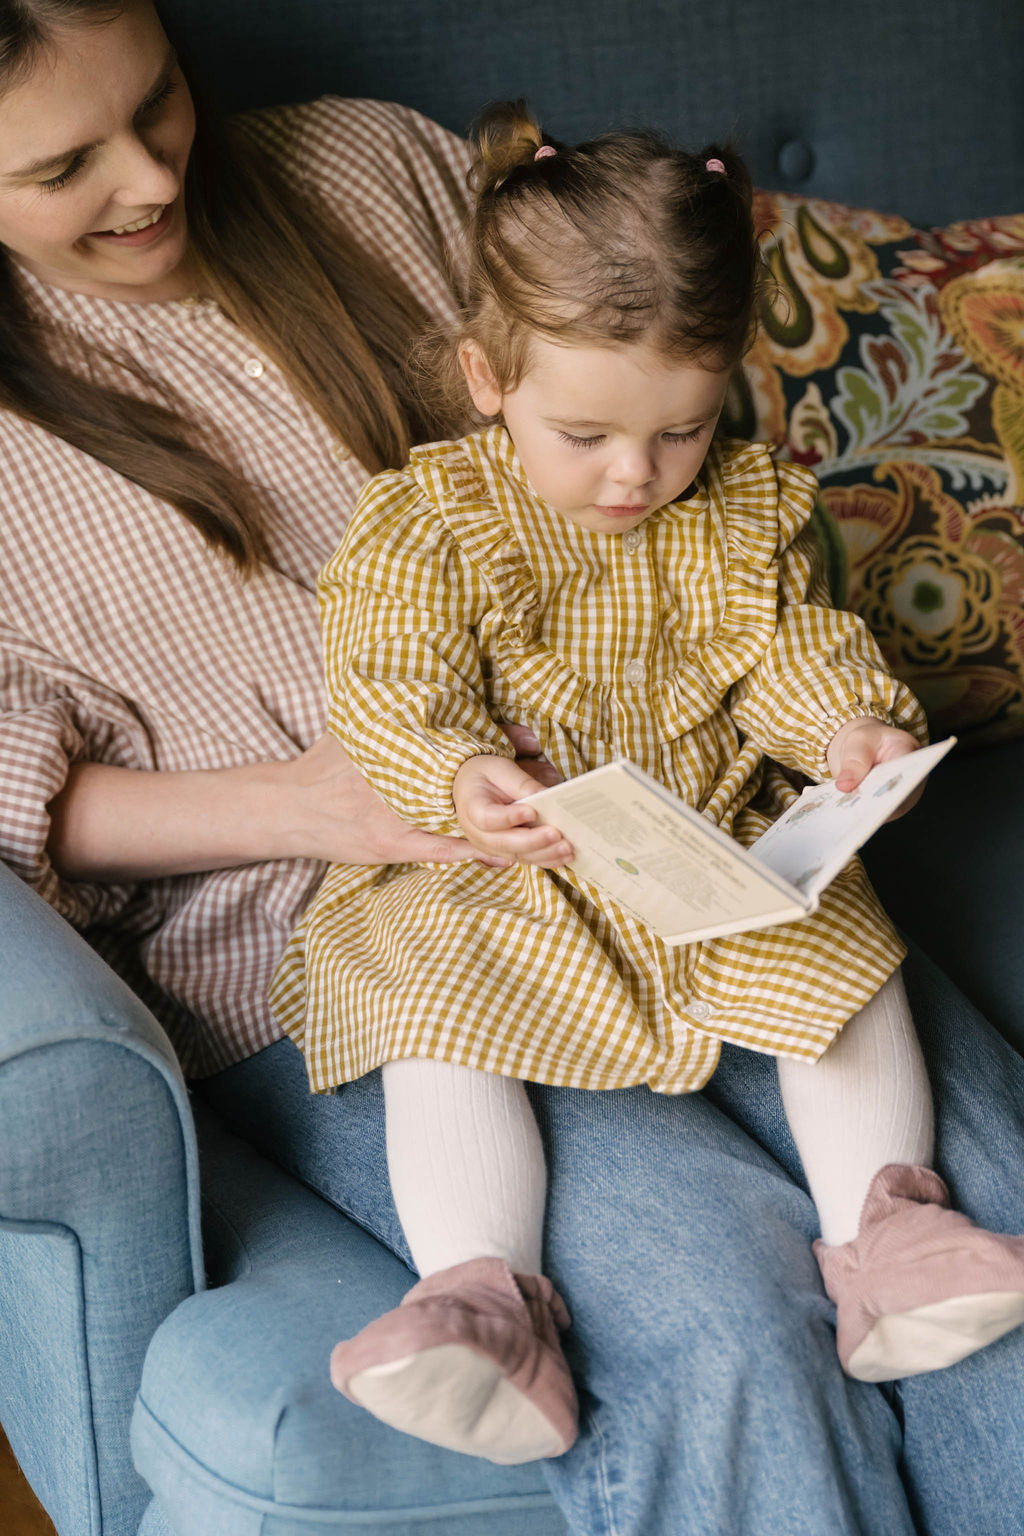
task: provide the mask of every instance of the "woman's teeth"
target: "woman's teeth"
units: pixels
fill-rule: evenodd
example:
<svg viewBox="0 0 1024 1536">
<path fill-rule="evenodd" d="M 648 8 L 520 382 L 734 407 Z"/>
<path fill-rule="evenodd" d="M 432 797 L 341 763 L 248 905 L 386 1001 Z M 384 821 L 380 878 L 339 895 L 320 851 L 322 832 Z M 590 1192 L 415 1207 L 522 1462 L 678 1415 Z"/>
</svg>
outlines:
<svg viewBox="0 0 1024 1536">
<path fill-rule="evenodd" d="M 164 213 L 166 205 L 163 205 L 149 216 L 117 228 L 112 229 L 108 232 L 117 235 L 121 235 L 138 231 L 155 224 Z"/>
</svg>

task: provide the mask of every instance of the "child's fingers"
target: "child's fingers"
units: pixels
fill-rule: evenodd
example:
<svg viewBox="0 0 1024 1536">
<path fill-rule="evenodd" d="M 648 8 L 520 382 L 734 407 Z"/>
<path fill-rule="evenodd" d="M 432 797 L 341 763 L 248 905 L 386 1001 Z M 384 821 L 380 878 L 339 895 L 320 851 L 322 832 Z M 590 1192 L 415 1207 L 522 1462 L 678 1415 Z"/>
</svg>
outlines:
<svg viewBox="0 0 1024 1536">
<path fill-rule="evenodd" d="M 487 789 L 469 794 L 466 798 L 463 809 L 465 816 L 483 831 L 501 831 L 513 828 L 534 826 L 537 822 L 537 811 L 531 806 L 519 801 L 504 802 L 497 799 Z"/>
<path fill-rule="evenodd" d="M 496 855 L 509 861 L 534 864 L 540 867 L 555 867 L 565 864 L 575 855 L 572 846 L 555 828 L 548 826 L 538 826 L 529 828 L 516 828 L 500 832 L 477 834 L 473 842 L 491 856 Z"/>
<path fill-rule="evenodd" d="M 520 829 L 504 834 L 501 840 L 504 846 L 500 850 L 521 863 L 527 863 L 544 868 L 560 867 L 570 861 L 574 855 L 574 848 L 554 827 L 540 826 L 529 829 Z"/>
</svg>

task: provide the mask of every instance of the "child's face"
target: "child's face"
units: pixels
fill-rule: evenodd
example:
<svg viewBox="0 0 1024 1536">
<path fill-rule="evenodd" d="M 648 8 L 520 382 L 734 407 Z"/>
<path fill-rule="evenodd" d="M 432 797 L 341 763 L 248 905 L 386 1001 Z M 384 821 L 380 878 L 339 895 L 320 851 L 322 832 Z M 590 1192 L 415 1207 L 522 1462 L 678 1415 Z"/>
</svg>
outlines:
<svg viewBox="0 0 1024 1536">
<path fill-rule="evenodd" d="M 723 403 L 731 370 L 713 370 L 695 361 L 670 360 L 644 345 L 564 346 L 533 336 L 525 376 L 514 390 L 502 394 L 480 350 L 468 342 L 462 358 L 474 403 L 486 415 L 502 414 L 532 488 L 566 519 L 591 531 L 621 533 L 640 524 L 649 514 L 680 496 L 690 485 L 706 457 Z"/>
</svg>

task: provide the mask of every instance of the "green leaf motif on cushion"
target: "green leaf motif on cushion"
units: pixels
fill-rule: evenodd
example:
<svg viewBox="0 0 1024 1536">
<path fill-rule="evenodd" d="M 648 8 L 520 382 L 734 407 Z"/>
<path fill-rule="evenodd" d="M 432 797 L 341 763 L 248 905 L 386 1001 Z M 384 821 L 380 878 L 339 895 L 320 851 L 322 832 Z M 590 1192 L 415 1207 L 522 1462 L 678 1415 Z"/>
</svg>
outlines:
<svg viewBox="0 0 1024 1536">
<path fill-rule="evenodd" d="M 935 304 L 928 301 L 927 291 L 897 289 L 890 282 L 871 285 L 879 299 L 879 312 L 889 325 L 888 337 L 861 336 L 858 349 L 863 367 L 842 367 L 836 374 L 837 390 L 830 409 L 847 430 L 848 440 L 842 454 L 827 467 L 831 470 L 880 461 L 898 447 L 916 447 L 927 462 L 926 444 L 935 439 L 963 437 L 969 433 L 968 409 L 988 389 L 988 381 L 973 371 L 971 363 L 943 327 Z"/>
</svg>

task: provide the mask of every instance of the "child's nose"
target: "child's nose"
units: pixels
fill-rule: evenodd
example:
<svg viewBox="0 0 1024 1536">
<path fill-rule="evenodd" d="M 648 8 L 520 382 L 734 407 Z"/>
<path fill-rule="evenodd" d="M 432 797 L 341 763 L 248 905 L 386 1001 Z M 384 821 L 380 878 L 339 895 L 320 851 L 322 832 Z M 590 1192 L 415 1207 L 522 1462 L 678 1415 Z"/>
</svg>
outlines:
<svg viewBox="0 0 1024 1536">
<path fill-rule="evenodd" d="M 652 453 L 645 445 L 627 445 L 619 452 L 612 467 L 610 477 L 616 484 L 633 487 L 643 486 L 655 477 L 656 469 Z"/>
</svg>

